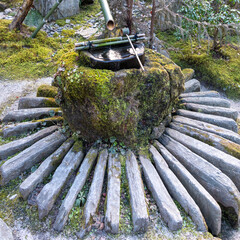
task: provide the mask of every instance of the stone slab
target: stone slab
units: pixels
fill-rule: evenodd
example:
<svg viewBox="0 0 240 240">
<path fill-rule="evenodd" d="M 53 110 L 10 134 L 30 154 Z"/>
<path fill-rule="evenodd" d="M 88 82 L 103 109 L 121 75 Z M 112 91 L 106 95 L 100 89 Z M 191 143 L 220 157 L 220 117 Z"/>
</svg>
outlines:
<svg viewBox="0 0 240 240">
<path fill-rule="evenodd" d="M 44 160 L 38 168 L 38 169 L 25 179 L 22 183 L 19 188 L 19 191 L 22 197 L 26 200 L 31 192 L 34 190 L 37 185 L 37 184 L 41 183 L 44 179 L 45 178 L 50 175 L 50 173 L 54 171 L 61 162 L 64 157 L 72 146 L 74 142 L 74 140 L 73 139 L 69 139 L 61 145 L 54 153 Z"/>
<path fill-rule="evenodd" d="M 61 191 L 63 187 L 69 178 L 72 174 L 78 167 L 82 161 L 82 160 L 84 156 L 82 144 L 81 142 L 76 142 L 71 149 L 64 158 L 62 162 L 55 171 L 51 181 L 43 187 L 43 188 L 37 197 L 37 202 L 39 215 L 39 219 L 43 219 L 44 217 L 48 215 Z"/>
<path fill-rule="evenodd" d="M 201 92 L 197 92 L 187 93 L 182 93 L 180 96 L 180 98 L 197 97 L 210 97 L 219 98 L 220 96 L 220 94 L 216 91 L 205 91 Z"/>
<path fill-rule="evenodd" d="M 198 104 L 190 103 L 184 103 L 184 107 L 188 110 L 202 113 L 214 115 L 230 118 L 236 121 L 238 117 L 238 111 L 230 108 L 219 107 L 213 106 L 202 105 Z"/>
<path fill-rule="evenodd" d="M 240 191 L 240 163 L 239 159 L 236 158 L 217 149 L 209 145 L 198 140 L 181 133 L 175 130 L 168 128 L 167 127 L 166 132 L 166 133 L 172 138 L 185 146 L 195 153 L 211 163 L 218 168 L 230 178 L 235 184 Z"/>
<path fill-rule="evenodd" d="M 8 158 L 8 157 L 13 155 L 21 151 L 22 151 L 28 147 L 29 147 L 41 139 L 48 136 L 49 135 L 56 131 L 59 128 L 56 126 L 52 126 L 39 131 L 39 132 L 36 133 L 24 138 L 17 140 L 11 142 L 0 146 L 0 160 L 3 160 Z"/>
<path fill-rule="evenodd" d="M 94 148 L 91 148 L 85 157 L 82 163 L 75 179 L 70 189 L 69 190 L 67 195 L 62 203 L 55 221 L 53 227 L 56 231 L 62 231 L 62 230 L 66 223 L 70 212 L 73 207 L 79 193 L 82 189 L 85 183 L 96 160 L 98 153 L 98 149 Z"/>
<path fill-rule="evenodd" d="M 160 154 L 156 148 L 157 148 L 161 149 L 161 145 L 158 141 L 154 141 L 154 146 L 151 145 L 149 150 L 152 155 L 156 168 L 168 191 L 175 200 L 179 202 L 186 212 L 186 213 L 190 215 L 194 223 L 196 224 L 198 231 L 206 232 L 208 229 L 204 218 L 199 208 L 195 202 L 189 194 L 185 188 L 176 176 L 171 170 L 164 159 Z"/>
<path fill-rule="evenodd" d="M 39 119 L 49 117 L 58 116 L 62 116 L 62 112 L 60 108 L 34 108 L 30 109 L 24 109 L 12 111 L 7 114 L 6 115 L 3 119 L 2 121 L 5 122 L 18 122 L 28 120 Z"/>
<path fill-rule="evenodd" d="M 198 129 L 212 133 L 213 133 L 229 140 L 238 144 L 240 144 L 240 136 L 239 134 L 227 129 L 219 127 L 215 125 L 203 122 L 180 116 L 174 116 L 173 118 L 173 122 L 183 124 L 194 127 Z"/>
<path fill-rule="evenodd" d="M 187 97 L 185 98 L 181 98 L 181 102 L 184 103 L 193 103 L 202 105 L 213 106 L 221 107 L 230 108 L 230 104 L 231 105 L 229 101 L 225 99 L 220 98 L 208 97 Z"/>
<path fill-rule="evenodd" d="M 15 136 L 19 136 L 23 134 L 34 130 L 38 128 L 44 127 L 48 127 L 54 125 L 55 125 L 63 121 L 63 118 L 61 117 L 54 117 L 52 118 L 47 118 L 39 120 L 35 120 L 28 122 L 18 123 L 5 126 L 0 130 L 0 134 L 3 138 L 7 138 Z"/>
<path fill-rule="evenodd" d="M 237 133 L 238 131 L 238 126 L 236 122 L 232 119 L 209 114 L 202 113 L 189 111 L 187 110 L 180 109 L 175 113 L 178 115 L 196 120 L 209 123 L 220 127 L 225 128 L 232 131 Z"/>
<path fill-rule="evenodd" d="M 131 205 L 132 219 L 134 228 L 133 231 L 136 232 L 144 232 L 147 230 L 148 224 L 148 212 L 145 197 L 144 186 L 142 181 L 141 174 L 137 160 L 133 152 L 129 151 L 128 151 L 126 155 L 126 173 L 128 181 L 129 187 L 130 199 Z"/>
<path fill-rule="evenodd" d="M 214 198 L 217 202 L 228 208 L 233 208 L 236 214 L 239 222 L 240 210 L 239 211 L 240 204 L 240 194 L 237 188 L 228 176 L 227 176 L 216 167 L 181 144 L 170 137 L 166 137 L 168 142 L 167 148 L 182 164 L 197 180 Z"/>
<path fill-rule="evenodd" d="M 85 227 L 87 227 L 90 222 L 91 218 L 95 215 L 98 208 L 101 196 L 106 167 L 108 158 L 108 151 L 109 150 L 105 149 L 99 153 L 97 164 L 95 169 L 93 178 L 91 186 L 88 195 L 86 203 L 84 209 L 84 213 Z"/>
<path fill-rule="evenodd" d="M 108 164 L 108 173 L 107 194 L 107 199 L 105 217 L 105 231 L 109 232 L 113 234 L 117 234 L 119 230 L 120 205 L 120 200 L 121 170 L 121 166 L 120 157 L 118 154 L 114 155 L 115 154 L 111 154 L 109 155 Z"/>
<path fill-rule="evenodd" d="M 207 224 L 213 235 L 218 235 L 221 230 L 221 219 L 222 215 L 220 207 L 215 200 L 206 190 L 189 172 L 167 149 L 168 143 L 168 137 L 165 135 L 163 135 L 160 140 L 163 146 L 158 147 L 158 149 L 170 168 L 175 174 L 184 186 L 199 207 L 205 219 Z"/>
<path fill-rule="evenodd" d="M 30 168 L 44 159 L 53 153 L 66 139 L 66 137 L 58 131 L 40 140 L 14 157 L 6 161 L 0 168 L 0 184 L 3 185 L 7 184 L 9 181 L 17 177 L 24 171 Z"/>
<path fill-rule="evenodd" d="M 185 88 L 184 93 L 197 92 L 199 92 L 201 87 L 200 84 L 200 82 L 199 81 L 195 79 L 192 79 L 188 81 L 185 83 Z"/>
<path fill-rule="evenodd" d="M 21 109 L 38 108 L 40 108 L 59 107 L 54 98 L 36 97 L 23 97 L 19 99 L 18 109 L 20 110 Z"/>
<path fill-rule="evenodd" d="M 220 150 L 237 158 L 240 159 L 240 145 L 236 143 L 222 137 L 218 135 L 204 131 L 201 130 L 190 126 L 177 123 L 172 123 L 171 122 L 170 127 L 171 128 L 189 136 L 197 139 Z"/>
<path fill-rule="evenodd" d="M 12 231 L 2 219 L 0 217 L 0 239 L 3 240 L 14 240 L 13 236 Z"/>
<path fill-rule="evenodd" d="M 144 175 L 148 188 L 150 191 L 158 207 L 160 213 L 163 219 L 166 223 L 168 226 L 170 230 L 174 231 L 178 230 L 182 228 L 182 218 L 179 211 L 163 183 L 156 170 L 151 162 L 152 161 L 145 156 L 140 153 L 139 158 L 140 162 L 141 162 Z"/>
</svg>

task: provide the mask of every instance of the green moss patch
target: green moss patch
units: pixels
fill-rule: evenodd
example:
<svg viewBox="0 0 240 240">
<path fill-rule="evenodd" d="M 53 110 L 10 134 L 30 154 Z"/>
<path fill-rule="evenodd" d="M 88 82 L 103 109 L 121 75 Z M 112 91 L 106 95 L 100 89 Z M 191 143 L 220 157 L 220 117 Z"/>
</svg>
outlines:
<svg viewBox="0 0 240 240">
<path fill-rule="evenodd" d="M 169 51 L 172 59 L 174 61 L 183 68 L 193 68 L 196 72 L 196 76 L 198 79 L 210 84 L 224 91 L 230 97 L 239 98 L 240 94 L 240 51 L 239 47 L 237 43 L 228 44 L 221 48 L 220 52 L 217 54 L 208 50 L 208 41 L 201 40 L 201 46 L 199 46 L 198 42 L 192 41 L 192 45 L 190 41 L 177 40 L 175 36 L 170 32 L 158 32 L 157 36 L 162 40 L 165 41 L 166 47 L 169 47 Z"/>
<path fill-rule="evenodd" d="M 41 97 L 54 98 L 56 97 L 58 92 L 57 88 L 53 86 L 47 85 L 43 84 L 45 85 L 42 85 L 38 88 L 37 93 L 37 97 Z M 52 102 L 55 102 L 50 99 L 49 101 L 49 105 L 52 105 Z"/>
</svg>

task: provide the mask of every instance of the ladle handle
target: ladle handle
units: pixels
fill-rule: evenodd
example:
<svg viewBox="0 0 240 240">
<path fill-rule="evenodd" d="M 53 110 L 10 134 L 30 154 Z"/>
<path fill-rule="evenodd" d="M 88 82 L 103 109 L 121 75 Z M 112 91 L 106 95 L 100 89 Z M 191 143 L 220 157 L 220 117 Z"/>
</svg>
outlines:
<svg viewBox="0 0 240 240">
<path fill-rule="evenodd" d="M 131 40 L 128 35 L 127 33 L 126 35 L 131 46 L 138 61 L 142 70 L 145 71 L 145 70 L 140 59 L 139 58 L 139 57 L 133 45 Z"/>
</svg>

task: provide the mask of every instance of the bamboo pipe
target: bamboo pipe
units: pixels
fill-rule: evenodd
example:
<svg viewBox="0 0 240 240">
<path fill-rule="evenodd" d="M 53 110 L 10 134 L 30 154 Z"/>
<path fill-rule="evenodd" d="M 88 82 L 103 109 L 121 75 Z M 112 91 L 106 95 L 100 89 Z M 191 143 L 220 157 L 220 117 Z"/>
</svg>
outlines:
<svg viewBox="0 0 240 240">
<path fill-rule="evenodd" d="M 77 51 L 85 50 L 89 50 L 91 48 L 98 48 L 108 46 L 123 44 L 127 43 L 130 41 L 128 39 L 124 40 L 111 42 L 108 42 L 96 44 L 88 45 L 77 47 L 74 49 Z M 146 38 L 144 37 L 140 37 L 142 38 L 138 38 L 137 40 L 145 40 Z M 132 39 L 133 42 L 137 41 L 134 39 Z"/>
<path fill-rule="evenodd" d="M 112 37 L 114 38 L 109 38 L 101 39 L 90 41 L 92 44 L 96 44 L 110 42 L 118 41 L 127 40 L 127 37 Z M 136 35 L 129 35 L 130 39 L 136 39 L 134 38 L 138 39 L 146 36 L 144 35 L 146 34 L 138 34 Z M 85 41 L 85 42 L 76 43 L 75 46 L 76 47 L 85 46 L 89 44 L 89 41 Z"/>
<path fill-rule="evenodd" d="M 109 30 L 113 30 L 115 27 L 115 23 L 112 16 L 107 0 L 99 0 L 99 2 L 101 6 L 102 11 L 105 19 L 107 29 Z"/>
<path fill-rule="evenodd" d="M 45 17 L 44 17 L 42 21 L 31 36 L 31 38 L 35 38 L 37 34 L 41 29 L 47 21 L 47 19 L 51 16 L 54 11 L 60 4 L 63 0 L 57 0 L 57 1 L 49 11 Z"/>
</svg>

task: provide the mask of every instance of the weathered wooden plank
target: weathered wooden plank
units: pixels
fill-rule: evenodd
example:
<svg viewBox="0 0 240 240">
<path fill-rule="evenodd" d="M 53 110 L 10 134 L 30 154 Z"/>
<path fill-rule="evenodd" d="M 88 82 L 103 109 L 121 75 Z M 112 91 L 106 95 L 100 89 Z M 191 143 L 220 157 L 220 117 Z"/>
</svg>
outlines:
<svg viewBox="0 0 240 240">
<path fill-rule="evenodd" d="M 60 108 L 34 108 L 32 109 L 25 109 L 17 110 L 10 112 L 4 117 L 2 121 L 5 122 L 13 122 L 37 119 L 39 119 L 47 117 L 58 116 L 62 116 L 62 112 Z"/>
<path fill-rule="evenodd" d="M 194 127 L 198 129 L 212 133 L 213 133 L 222 137 L 230 140 L 238 144 L 240 144 L 240 136 L 239 134 L 227 129 L 219 127 L 215 125 L 203 122 L 180 116 L 174 116 L 172 120 L 173 120 L 174 123 L 186 124 L 186 125 Z"/>
<path fill-rule="evenodd" d="M 186 103 L 192 103 L 204 105 L 213 106 L 221 107 L 230 108 L 230 104 L 231 105 L 229 101 L 225 99 L 220 98 L 206 97 L 188 97 L 186 98 L 181 98 L 181 102 Z"/>
<path fill-rule="evenodd" d="M 178 230 L 182 228 L 182 218 L 179 211 L 168 192 L 163 183 L 156 170 L 149 159 L 145 156 L 140 153 L 139 156 L 140 161 L 142 165 L 144 175 L 148 188 L 151 192 L 154 199 L 155 200 L 158 207 L 160 213 L 163 219 L 166 223 L 168 225 L 169 229 L 174 231 Z"/>
<path fill-rule="evenodd" d="M 5 162 L 0 168 L 0 184 L 3 185 L 7 184 L 9 181 L 15 178 L 21 174 L 21 172 L 22 172 L 30 168 L 34 165 L 38 163 L 51 154 L 66 140 L 66 137 L 58 131 L 40 140 L 14 157 Z"/>
<path fill-rule="evenodd" d="M 94 164 L 98 154 L 98 149 L 94 148 L 91 148 L 85 157 L 82 163 L 75 179 L 70 189 L 69 190 L 67 195 L 62 203 L 55 221 L 53 227 L 56 231 L 61 231 L 65 225 L 68 218 L 70 212 L 76 200 L 77 196 L 83 187 L 92 168 Z"/>
<path fill-rule="evenodd" d="M 189 136 L 202 141 L 203 142 L 208 144 L 209 145 L 213 146 L 218 149 L 239 159 L 240 159 L 240 145 L 236 143 L 222 137 L 218 135 L 195 128 L 187 125 L 176 123 L 172 123 L 171 122 L 170 127 L 171 128 Z"/>
<path fill-rule="evenodd" d="M 121 169 L 121 164 L 120 159 L 118 154 L 115 155 L 111 154 L 109 155 L 108 164 L 108 175 L 107 196 L 107 203 L 105 215 L 105 230 L 110 233 L 117 234 L 119 229 L 120 206 L 120 199 Z"/>
<path fill-rule="evenodd" d="M 168 143 L 167 137 L 159 139 L 163 145 L 157 145 L 158 149 L 170 168 L 175 174 L 184 186 L 199 207 L 205 219 L 207 224 L 211 231 L 214 235 L 218 235 L 221 230 L 221 219 L 222 215 L 220 207 L 215 200 L 206 190 L 188 171 L 166 148 Z"/>
<path fill-rule="evenodd" d="M 48 215 L 49 212 L 52 208 L 63 187 L 69 178 L 72 174 L 78 167 L 82 161 L 82 160 L 84 156 L 82 144 L 81 142 L 76 142 L 71 149 L 64 158 L 62 162 L 56 170 L 53 176 L 51 181 L 43 187 L 43 188 L 37 197 L 37 203 L 38 207 L 39 217 L 41 219 Z"/>
<path fill-rule="evenodd" d="M 37 129 L 43 127 L 47 127 L 51 126 L 56 125 L 59 123 L 63 122 L 63 117 L 53 117 L 51 118 L 47 118 L 38 120 L 34 120 L 29 122 L 18 123 L 5 126 L 0 131 L 0 135 L 4 137 L 2 138 L 6 138 L 15 136 L 19 136 L 23 134 Z"/>
<path fill-rule="evenodd" d="M 126 155 L 126 173 L 128 181 L 129 187 L 130 198 L 132 215 L 133 224 L 134 228 L 134 232 L 144 232 L 147 230 L 148 224 L 148 212 L 146 203 L 145 196 L 144 188 L 141 176 L 141 173 L 135 156 L 132 151 L 128 151 Z"/>
<path fill-rule="evenodd" d="M 171 137 L 188 148 L 193 152 L 202 157 L 211 163 L 218 168 L 230 178 L 235 184 L 240 191 L 240 163 L 239 159 L 236 158 L 217 149 L 209 145 L 198 140 L 181 133 L 175 130 L 168 128 L 166 128 L 166 133 Z"/>
<path fill-rule="evenodd" d="M 186 213 L 190 215 L 193 221 L 196 225 L 198 230 L 201 231 L 206 232 L 208 229 L 204 218 L 199 208 L 182 184 L 176 176 L 170 169 L 164 159 L 157 150 L 156 148 L 161 148 L 161 146 L 159 142 L 158 141 L 154 141 L 154 146 L 151 145 L 149 150 L 152 155 L 156 168 L 168 191 L 175 200 L 179 202 L 186 212 Z"/>
<path fill-rule="evenodd" d="M 59 128 L 56 126 L 52 126 L 39 131 L 39 132 L 36 133 L 24 138 L 17 140 L 11 142 L 0 146 L 0 160 L 3 160 L 8 158 L 8 157 L 13 155 L 21 151 L 22 151 L 28 147 L 29 147 L 41 139 L 48 136 L 49 135 L 56 131 Z"/>
<path fill-rule="evenodd" d="M 203 105 L 192 103 L 185 103 L 184 106 L 187 110 L 203 113 L 208 114 L 220 116 L 230 118 L 236 121 L 238 117 L 238 111 L 230 108 L 221 107 L 211 106 Z"/>
<path fill-rule="evenodd" d="M 209 123 L 220 127 L 225 128 L 232 131 L 237 133 L 238 131 L 238 127 L 236 122 L 232 119 L 209 114 L 202 113 L 189 111 L 188 110 L 178 109 L 176 113 L 181 116 L 193 119 L 200 121 Z"/>
<path fill-rule="evenodd" d="M 231 179 L 224 174 L 217 168 L 213 165 L 187 148 L 177 141 L 176 141 L 170 137 L 164 137 L 168 141 L 167 148 L 186 168 L 199 182 L 214 198 L 218 202 L 224 206 L 228 208 L 233 208 L 239 220 L 240 212 L 240 194 L 237 188 L 231 180 Z"/>
<path fill-rule="evenodd" d="M 58 107 L 58 105 L 55 100 L 54 98 L 38 97 L 23 97 L 19 99 L 18 109 L 20 110 L 21 109 L 37 108 L 54 107 Z"/>
<path fill-rule="evenodd" d="M 88 195 L 84 210 L 84 214 L 85 226 L 86 228 L 92 218 L 93 217 L 97 210 L 100 201 L 103 185 L 108 156 L 108 151 L 109 150 L 105 149 L 99 153 L 98 160 L 94 173 L 94 175 L 90 189 Z"/>
<path fill-rule="evenodd" d="M 54 171 L 61 162 L 64 157 L 72 146 L 74 142 L 74 140 L 73 139 L 69 139 L 61 145 L 57 150 L 46 159 L 42 162 L 38 169 L 25 179 L 23 183 L 20 185 L 19 189 L 20 195 L 26 200 L 29 195 L 39 183 L 41 183 L 50 173 Z"/>
</svg>

